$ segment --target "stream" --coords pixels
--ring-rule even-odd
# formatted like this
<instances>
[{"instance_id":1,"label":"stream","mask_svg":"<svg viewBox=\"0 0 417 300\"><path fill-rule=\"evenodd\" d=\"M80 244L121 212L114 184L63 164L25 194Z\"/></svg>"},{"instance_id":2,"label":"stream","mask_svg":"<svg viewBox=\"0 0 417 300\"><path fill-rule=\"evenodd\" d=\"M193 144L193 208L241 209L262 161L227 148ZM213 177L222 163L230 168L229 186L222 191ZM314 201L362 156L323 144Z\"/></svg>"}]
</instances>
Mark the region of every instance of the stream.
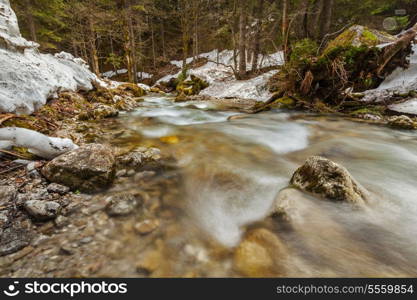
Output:
<instances>
[{"instance_id":1,"label":"stream","mask_svg":"<svg viewBox=\"0 0 417 300\"><path fill-rule=\"evenodd\" d=\"M146 97L141 107L135 111L121 115L118 124L131 133L111 141L116 146L125 146L134 143L153 145L175 157L181 170L183 185L181 192L170 202L179 204L184 212L177 217L182 227L179 239L207 241L185 250L196 255L197 261L206 262L214 259L215 271L207 271L206 276L233 276L233 267L228 255L211 255L213 248L232 249L238 245L244 234L246 226L265 218L277 194L286 187L294 171L311 155L321 155L345 166L358 181L371 192L374 200L366 210L355 210L347 205L326 201L299 193L292 200L290 210L293 214L290 229L277 226L272 227L286 248L282 261L285 271L283 276L415 276L417 272L417 171L417 133L413 131L402 131L349 121L336 117L318 117L294 118L294 113L274 111L227 120L238 112L218 111L207 103L199 102L174 103L170 98ZM178 260L170 263L183 264L178 255ZM173 242L173 250L179 243Z\"/></svg>"}]
</instances>

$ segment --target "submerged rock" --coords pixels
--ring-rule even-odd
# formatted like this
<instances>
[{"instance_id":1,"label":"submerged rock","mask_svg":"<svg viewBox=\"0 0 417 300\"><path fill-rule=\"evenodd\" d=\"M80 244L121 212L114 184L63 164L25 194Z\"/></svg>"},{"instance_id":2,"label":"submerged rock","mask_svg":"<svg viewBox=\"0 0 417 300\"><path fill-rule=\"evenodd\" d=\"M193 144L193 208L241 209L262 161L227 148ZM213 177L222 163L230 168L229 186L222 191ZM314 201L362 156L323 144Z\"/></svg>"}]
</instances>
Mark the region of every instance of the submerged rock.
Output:
<instances>
[{"instance_id":1,"label":"submerged rock","mask_svg":"<svg viewBox=\"0 0 417 300\"><path fill-rule=\"evenodd\" d=\"M52 201L28 200L24 205L25 209L28 213L30 215L36 219L37 220L42 221L56 218L59 213L61 209L61 205L59 203Z\"/></svg>"},{"instance_id":2,"label":"submerged rock","mask_svg":"<svg viewBox=\"0 0 417 300\"><path fill-rule=\"evenodd\" d=\"M261 228L252 230L248 233L235 251L234 260L234 268L240 273L245 276L252 277L266 277L283 275L283 261L285 258L285 247L275 234L268 230L263 228Z\"/></svg>"},{"instance_id":3,"label":"submerged rock","mask_svg":"<svg viewBox=\"0 0 417 300\"><path fill-rule=\"evenodd\" d=\"M157 219L148 219L134 225L134 229L137 233L141 235L145 235L150 233L156 230L160 225L160 221Z\"/></svg>"},{"instance_id":4,"label":"submerged rock","mask_svg":"<svg viewBox=\"0 0 417 300\"><path fill-rule=\"evenodd\" d=\"M162 165L161 153L159 149L155 148L150 148L140 147L126 154L117 157L117 168L120 170L132 170L138 171L142 169L149 169L158 168Z\"/></svg>"},{"instance_id":5,"label":"submerged rock","mask_svg":"<svg viewBox=\"0 0 417 300\"><path fill-rule=\"evenodd\" d=\"M296 187L302 190L316 194L324 198L335 201L343 201L355 204L364 204L368 199L368 193L350 174L345 168L325 158L317 156L313 156L308 158L304 165L299 168L292 176L290 183Z\"/></svg>"},{"instance_id":6,"label":"submerged rock","mask_svg":"<svg viewBox=\"0 0 417 300\"><path fill-rule=\"evenodd\" d=\"M109 196L106 200L109 203L106 209L108 214L111 216L125 216L130 214L140 205L142 201L141 197L129 192L123 192L125 193L120 193Z\"/></svg>"},{"instance_id":7,"label":"submerged rock","mask_svg":"<svg viewBox=\"0 0 417 300\"><path fill-rule=\"evenodd\" d=\"M109 186L114 181L115 167L115 159L113 151L110 147L99 144L88 144L56 158L50 162L42 169L42 173L49 181L67 186L73 189L89 193L94 193Z\"/></svg>"},{"instance_id":8,"label":"submerged rock","mask_svg":"<svg viewBox=\"0 0 417 300\"><path fill-rule=\"evenodd\" d=\"M413 121L410 117L403 115L399 116L397 116L391 117L388 121L388 125L393 128L400 129L406 129L408 130L417 129L417 122Z\"/></svg>"},{"instance_id":9,"label":"submerged rock","mask_svg":"<svg viewBox=\"0 0 417 300\"><path fill-rule=\"evenodd\" d=\"M25 229L18 226L13 226L7 228L3 230L0 229L0 256L7 255L16 252L29 245L31 238L29 231Z\"/></svg>"}]
</instances>

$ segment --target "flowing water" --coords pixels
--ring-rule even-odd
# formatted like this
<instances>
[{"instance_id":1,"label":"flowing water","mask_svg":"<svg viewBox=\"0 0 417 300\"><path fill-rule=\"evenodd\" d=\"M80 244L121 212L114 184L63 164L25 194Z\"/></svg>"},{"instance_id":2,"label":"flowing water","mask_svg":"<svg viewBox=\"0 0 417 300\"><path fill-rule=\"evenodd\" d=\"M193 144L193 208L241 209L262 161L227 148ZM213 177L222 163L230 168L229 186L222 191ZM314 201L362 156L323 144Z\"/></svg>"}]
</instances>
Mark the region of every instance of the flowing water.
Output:
<instances>
[{"instance_id":1,"label":"flowing water","mask_svg":"<svg viewBox=\"0 0 417 300\"><path fill-rule=\"evenodd\" d=\"M311 155L321 155L345 166L358 181L371 192L374 200L367 209L355 210L345 204L329 202L299 193L292 194L290 210L292 214L290 227L274 225L269 227L280 239L286 249L282 255L283 276L416 276L417 269L417 132L393 130L386 127L364 124L333 117L315 117L306 115L303 119L282 111L273 111L260 114L227 119L238 112L218 111L206 103L175 103L169 98L147 97L140 108L119 118L119 125L130 133L112 141L117 146L135 143L159 146L163 152L175 157L181 170L182 186L181 192L171 202L181 203L182 214L177 217L182 224L181 234L185 240L211 240L211 242L185 248L186 252L194 253L200 262L213 261L217 264L216 271L206 273L205 276L236 276L233 270L233 258L227 255L214 255L210 247L226 249L233 251L243 238L247 226L265 219L278 193L286 188L293 172ZM184 264L180 259L172 264ZM175 248L177 244L174 240L170 245ZM269 274L256 274L263 277Z\"/></svg>"}]
</instances>

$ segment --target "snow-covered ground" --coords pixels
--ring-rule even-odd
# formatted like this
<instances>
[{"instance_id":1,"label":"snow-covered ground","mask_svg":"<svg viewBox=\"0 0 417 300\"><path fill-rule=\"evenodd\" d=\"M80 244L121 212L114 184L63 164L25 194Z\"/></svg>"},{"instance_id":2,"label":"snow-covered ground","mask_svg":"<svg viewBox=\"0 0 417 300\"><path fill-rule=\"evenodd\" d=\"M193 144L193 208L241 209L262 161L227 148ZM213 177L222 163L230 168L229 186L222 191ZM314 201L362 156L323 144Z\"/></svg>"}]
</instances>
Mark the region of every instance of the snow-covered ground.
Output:
<instances>
[{"instance_id":1,"label":"snow-covered ground","mask_svg":"<svg viewBox=\"0 0 417 300\"><path fill-rule=\"evenodd\" d=\"M391 98L395 94L405 94L411 91L417 91L417 44L413 46L414 53L410 57L410 65L408 69L399 68L386 78L382 84L376 89L366 91L363 100L368 102L373 101L383 101ZM394 104L389 107L392 110L404 113L412 113L417 114L417 99L413 99L404 103L398 104Z\"/></svg>"},{"instance_id":2,"label":"snow-covered ground","mask_svg":"<svg viewBox=\"0 0 417 300\"><path fill-rule=\"evenodd\" d=\"M47 99L54 96L60 91L69 90L73 91L80 90L88 90L92 89L92 81L100 81L88 68L87 64L81 59L74 58L71 54L65 53L60 53L55 55L47 54L40 54L37 49L38 45L36 43L25 40L20 33L16 16L10 6L9 0L0 0L0 112L6 112L30 114L46 103Z\"/></svg>"},{"instance_id":3,"label":"snow-covered ground","mask_svg":"<svg viewBox=\"0 0 417 300\"><path fill-rule=\"evenodd\" d=\"M278 71L270 71L252 79L239 81L235 79L233 72L230 66L233 66L233 50L225 50L218 53L218 49L213 51L201 54L197 57L202 57L208 59L208 62L202 66L189 70L188 74L197 76L208 82L210 86L202 91L201 95L220 98L232 97L246 99L253 99L261 101L265 101L269 99L271 95L266 86L270 77L274 75ZM282 52L278 52L270 55L260 55L259 60L260 67L263 68L282 65L284 61ZM180 75L181 71L173 75L168 75L160 79L156 84L163 82L168 82L171 78L175 78ZM171 63L182 68L182 61L171 61ZM186 63L191 63L194 58L188 58ZM248 71L252 67L249 61L247 65Z\"/></svg>"},{"instance_id":4,"label":"snow-covered ground","mask_svg":"<svg viewBox=\"0 0 417 300\"><path fill-rule=\"evenodd\" d=\"M119 69L121 70L111 71L105 72L100 75L103 77L109 79L117 75L122 75L127 73L129 71L126 69ZM148 79L153 77L153 74L150 74L146 72L138 72L137 74L138 78L144 79Z\"/></svg>"}]
</instances>

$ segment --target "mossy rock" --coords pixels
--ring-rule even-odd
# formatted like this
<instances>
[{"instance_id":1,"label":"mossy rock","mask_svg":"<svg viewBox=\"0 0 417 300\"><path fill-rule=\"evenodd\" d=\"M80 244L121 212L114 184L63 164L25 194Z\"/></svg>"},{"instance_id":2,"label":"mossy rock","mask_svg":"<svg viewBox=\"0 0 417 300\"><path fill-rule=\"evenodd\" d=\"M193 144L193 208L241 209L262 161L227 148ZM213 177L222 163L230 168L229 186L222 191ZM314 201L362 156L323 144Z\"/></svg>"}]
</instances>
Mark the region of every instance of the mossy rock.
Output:
<instances>
[{"instance_id":1,"label":"mossy rock","mask_svg":"<svg viewBox=\"0 0 417 300\"><path fill-rule=\"evenodd\" d=\"M351 47L349 46L358 47L365 46L370 47L374 47L380 44L388 43L396 41L395 37L387 33L380 31L368 28L364 26L358 25L353 25L342 33L337 37L331 41L324 51L324 55L325 54L331 51L335 48L342 47Z\"/></svg>"},{"instance_id":2,"label":"mossy rock","mask_svg":"<svg viewBox=\"0 0 417 300\"><path fill-rule=\"evenodd\" d=\"M117 92L129 92L135 97L142 97L146 95L146 91L140 87L136 84L132 83L126 83L122 84L115 89L117 94Z\"/></svg>"},{"instance_id":3,"label":"mossy rock","mask_svg":"<svg viewBox=\"0 0 417 300\"><path fill-rule=\"evenodd\" d=\"M209 84L200 78L194 75L191 75L189 80L186 80L179 83L176 88L178 94L183 94L187 96L195 95L199 95L200 91L208 87L210 85Z\"/></svg>"}]
</instances>

